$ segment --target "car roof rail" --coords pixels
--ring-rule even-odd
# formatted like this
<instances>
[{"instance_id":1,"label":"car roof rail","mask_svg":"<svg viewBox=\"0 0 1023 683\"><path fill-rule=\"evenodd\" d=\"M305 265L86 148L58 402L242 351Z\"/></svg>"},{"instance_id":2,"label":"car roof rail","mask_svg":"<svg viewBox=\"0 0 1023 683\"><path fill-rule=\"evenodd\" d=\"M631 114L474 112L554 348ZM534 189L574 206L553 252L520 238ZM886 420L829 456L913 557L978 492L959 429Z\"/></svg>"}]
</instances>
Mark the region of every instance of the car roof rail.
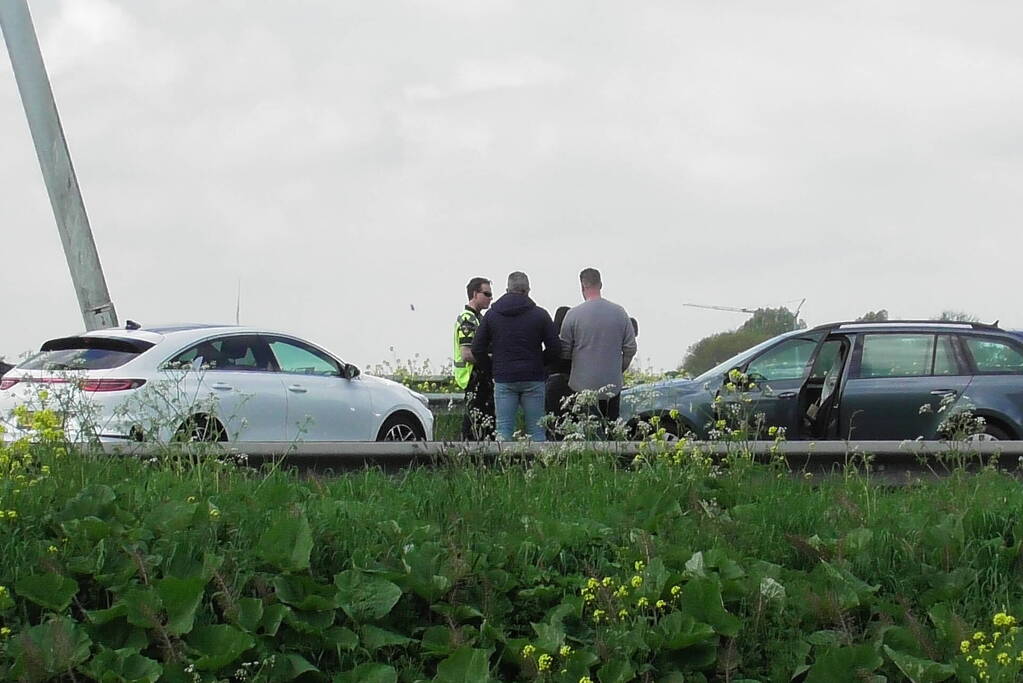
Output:
<instances>
[{"instance_id":1,"label":"car roof rail","mask_svg":"<svg viewBox=\"0 0 1023 683\"><path fill-rule=\"evenodd\" d=\"M946 327L988 330L1001 330L997 320L993 323L988 323L965 321L950 321L919 319L899 319L895 320L873 321L840 321L819 325L812 329L817 330L844 328L848 329L853 328L876 327L907 325L914 325L932 327Z\"/></svg>"}]
</instances>

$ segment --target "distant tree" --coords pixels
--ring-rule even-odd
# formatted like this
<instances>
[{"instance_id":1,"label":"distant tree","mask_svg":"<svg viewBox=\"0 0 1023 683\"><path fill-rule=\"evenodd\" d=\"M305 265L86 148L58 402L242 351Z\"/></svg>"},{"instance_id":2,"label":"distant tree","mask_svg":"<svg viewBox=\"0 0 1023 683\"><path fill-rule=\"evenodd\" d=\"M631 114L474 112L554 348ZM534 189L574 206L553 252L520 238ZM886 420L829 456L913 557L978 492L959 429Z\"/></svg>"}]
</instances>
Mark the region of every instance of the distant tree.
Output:
<instances>
[{"instance_id":1,"label":"distant tree","mask_svg":"<svg viewBox=\"0 0 1023 683\"><path fill-rule=\"evenodd\" d=\"M980 322L978 317L964 311L944 310L940 315L933 318L935 320L953 322Z\"/></svg>"},{"instance_id":2,"label":"distant tree","mask_svg":"<svg viewBox=\"0 0 1023 683\"><path fill-rule=\"evenodd\" d=\"M881 309L877 311L869 311L855 320L857 322L883 322L889 320L889 314L887 309Z\"/></svg>"},{"instance_id":3,"label":"distant tree","mask_svg":"<svg viewBox=\"0 0 1023 683\"><path fill-rule=\"evenodd\" d=\"M714 334L704 338L690 346L682 363L681 370L688 375L695 376L707 370L730 357L765 340L787 331L806 327L805 322L797 319L794 313L784 306L776 309L768 308L757 309L750 318L737 329Z\"/></svg>"}]
</instances>

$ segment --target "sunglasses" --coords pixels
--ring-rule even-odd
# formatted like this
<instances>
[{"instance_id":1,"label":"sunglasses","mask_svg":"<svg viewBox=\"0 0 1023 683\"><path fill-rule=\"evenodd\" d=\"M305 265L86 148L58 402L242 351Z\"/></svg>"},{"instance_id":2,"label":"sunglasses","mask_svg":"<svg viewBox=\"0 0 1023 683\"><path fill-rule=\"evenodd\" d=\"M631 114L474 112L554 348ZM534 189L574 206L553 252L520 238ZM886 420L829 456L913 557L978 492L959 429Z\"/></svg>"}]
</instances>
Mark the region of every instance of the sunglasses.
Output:
<instances>
[{"instance_id":1,"label":"sunglasses","mask_svg":"<svg viewBox=\"0 0 1023 683\"><path fill-rule=\"evenodd\" d=\"M493 295L492 291L482 291L482 290L478 293L481 293L487 297L491 299Z\"/></svg>"}]
</instances>

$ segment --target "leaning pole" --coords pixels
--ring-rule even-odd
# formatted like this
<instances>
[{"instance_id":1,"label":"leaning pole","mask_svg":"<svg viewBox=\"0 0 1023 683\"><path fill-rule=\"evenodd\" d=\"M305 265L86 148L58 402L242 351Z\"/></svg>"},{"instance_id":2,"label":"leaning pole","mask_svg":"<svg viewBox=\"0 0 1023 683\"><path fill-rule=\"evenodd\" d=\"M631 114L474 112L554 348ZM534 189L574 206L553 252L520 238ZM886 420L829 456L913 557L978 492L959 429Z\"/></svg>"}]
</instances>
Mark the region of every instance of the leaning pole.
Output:
<instances>
[{"instance_id":1,"label":"leaning pole","mask_svg":"<svg viewBox=\"0 0 1023 683\"><path fill-rule=\"evenodd\" d=\"M116 312L110 298L84 204L72 164L68 148L26 0L0 0L0 26L5 40L55 218L86 329L91 330L117 326Z\"/></svg>"}]
</instances>

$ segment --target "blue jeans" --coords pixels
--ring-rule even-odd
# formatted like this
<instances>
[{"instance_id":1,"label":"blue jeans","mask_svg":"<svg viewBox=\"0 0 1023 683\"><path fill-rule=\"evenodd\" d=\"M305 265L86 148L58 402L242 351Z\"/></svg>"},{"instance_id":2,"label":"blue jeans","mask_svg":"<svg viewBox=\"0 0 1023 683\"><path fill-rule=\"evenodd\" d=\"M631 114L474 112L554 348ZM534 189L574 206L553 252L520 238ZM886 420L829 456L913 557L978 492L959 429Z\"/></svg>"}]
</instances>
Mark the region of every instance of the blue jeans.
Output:
<instances>
[{"instance_id":1,"label":"blue jeans","mask_svg":"<svg viewBox=\"0 0 1023 683\"><path fill-rule=\"evenodd\" d=\"M545 441L545 431L539 422L544 415L545 381L519 381L517 382L496 382L494 391L497 435L498 440L511 441L514 430L519 406L523 408L525 427L532 440L539 442Z\"/></svg>"}]
</instances>

